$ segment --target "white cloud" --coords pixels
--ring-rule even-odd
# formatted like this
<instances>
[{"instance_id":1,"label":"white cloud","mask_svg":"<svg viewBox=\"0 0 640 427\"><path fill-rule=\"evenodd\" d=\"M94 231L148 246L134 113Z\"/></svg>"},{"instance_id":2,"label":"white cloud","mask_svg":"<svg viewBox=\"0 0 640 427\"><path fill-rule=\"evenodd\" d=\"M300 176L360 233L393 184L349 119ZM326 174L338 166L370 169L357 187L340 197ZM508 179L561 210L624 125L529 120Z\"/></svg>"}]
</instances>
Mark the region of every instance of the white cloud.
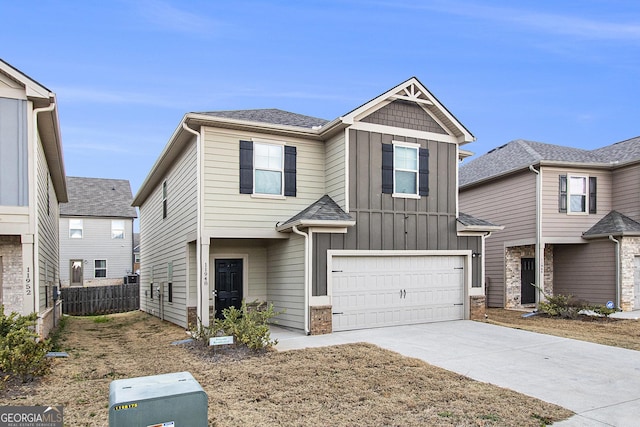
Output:
<instances>
[{"instance_id":1,"label":"white cloud","mask_svg":"<svg viewBox=\"0 0 640 427\"><path fill-rule=\"evenodd\" d=\"M160 0L146 0L138 3L139 14L149 22L163 29L177 32L186 33L199 34L203 35L210 34L217 29L218 23L202 15L183 10L170 4L169 2ZM183 4L191 4L189 3L180 3Z\"/></svg>"},{"instance_id":2,"label":"white cloud","mask_svg":"<svg viewBox=\"0 0 640 427\"><path fill-rule=\"evenodd\" d=\"M121 92L103 89L82 87L74 87L56 86L56 92L59 99L64 102L84 102L89 103L112 104L145 105L159 107L174 107L175 103L161 97L144 93Z\"/></svg>"},{"instance_id":3,"label":"white cloud","mask_svg":"<svg viewBox=\"0 0 640 427\"><path fill-rule=\"evenodd\" d=\"M382 3L390 7L398 7L416 10L429 10L481 20L498 22L515 25L522 29L526 28L549 34L561 34L593 40L612 40L636 42L640 42L640 23L608 22L603 19L584 18L577 16L581 11L576 9L576 16L551 13L542 13L534 11L509 7L488 6L483 2L453 2L448 0L425 3L408 3L404 2Z\"/></svg>"}]
</instances>

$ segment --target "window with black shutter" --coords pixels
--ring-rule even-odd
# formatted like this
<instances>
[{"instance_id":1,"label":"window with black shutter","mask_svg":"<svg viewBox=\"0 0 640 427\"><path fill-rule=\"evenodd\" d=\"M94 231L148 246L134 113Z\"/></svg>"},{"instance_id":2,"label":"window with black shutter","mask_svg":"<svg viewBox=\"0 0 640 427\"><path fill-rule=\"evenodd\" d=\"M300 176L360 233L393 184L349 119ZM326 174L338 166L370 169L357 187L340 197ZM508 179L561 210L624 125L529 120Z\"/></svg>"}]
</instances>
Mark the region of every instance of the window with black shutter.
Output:
<instances>
[{"instance_id":1,"label":"window with black shutter","mask_svg":"<svg viewBox=\"0 0 640 427\"><path fill-rule=\"evenodd\" d=\"M419 147L417 144L409 143L399 143L395 144L382 144L382 193L392 194L398 197L425 196L429 196L429 153L428 149Z\"/></svg>"},{"instance_id":2,"label":"window with black shutter","mask_svg":"<svg viewBox=\"0 0 640 427\"><path fill-rule=\"evenodd\" d=\"M240 141L240 174L239 181L241 194L247 194L273 196L281 195L295 197L297 192L297 152L296 147L270 143L247 141Z\"/></svg>"}]
</instances>

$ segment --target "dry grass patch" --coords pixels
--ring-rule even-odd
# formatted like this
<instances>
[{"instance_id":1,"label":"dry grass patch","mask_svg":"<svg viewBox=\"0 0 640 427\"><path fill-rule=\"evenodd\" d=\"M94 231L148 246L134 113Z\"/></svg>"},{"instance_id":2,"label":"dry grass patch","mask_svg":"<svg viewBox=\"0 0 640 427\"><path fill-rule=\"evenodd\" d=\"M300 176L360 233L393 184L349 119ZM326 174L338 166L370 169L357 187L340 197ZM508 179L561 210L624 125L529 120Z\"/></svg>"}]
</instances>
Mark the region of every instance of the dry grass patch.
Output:
<instances>
[{"instance_id":1,"label":"dry grass patch","mask_svg":"<svg viewBox=\"0 0 640 427\"><path fill-rule=\"evenodd\" d=\"M228 357L214 357L192 346L171 346L171 342L186 337L182 329L139 312L107 316L108 321L96 322L94 318L69 318L61 347L70 353L69 359L55 359L52 374L37 382L0 391L0 405L65 405L65 424L75 426L108 426L108 391L111 380L181 371L190 371L209 396L209 425L216 426L259 425L313 426L320 425L345 426L417 426L432 425L485 426L538 426L571 416L570 411L515 392L473 380L369 344L358 344L281 352L274 351L239 359L237 351Z\"/></svg>"},{"instance_id":2,"label":"dry grass patch","mask_svg":"<svg viewBox=\"0 0 640 427\"><path fill-rule=\"evenodd\" d=\"M492 308L487 310L488 317L484 322L535 332L607 345L640 351L640 322L636 320L629 320L581 316L577 319L554 318L543 315L539 315L523 318L521 311Z\"/></svg>"}]
</instances>

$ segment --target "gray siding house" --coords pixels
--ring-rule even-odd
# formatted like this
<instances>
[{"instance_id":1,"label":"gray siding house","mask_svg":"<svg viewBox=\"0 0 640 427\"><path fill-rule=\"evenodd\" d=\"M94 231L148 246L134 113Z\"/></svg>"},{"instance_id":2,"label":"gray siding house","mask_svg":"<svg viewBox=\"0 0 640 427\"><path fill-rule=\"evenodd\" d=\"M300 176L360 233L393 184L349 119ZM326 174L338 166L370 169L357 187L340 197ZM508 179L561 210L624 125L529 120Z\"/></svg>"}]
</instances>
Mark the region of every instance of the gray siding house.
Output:
<instances>
[{"instance_id":1,"label":"gray siding house","mask_svg":"<svg viewBox=\"0 0 640 427\"><path fill-rule=\"evenodd\" d=\"M500 223L504 228L486 242L486 274L488 305L492 307L520 308L534 306L543 297L530 283L537 283L548 294L569 294L592 303L603 304L611 301L622 310L640 310L640 136L594 150L586 150L522 140L516 140L495 149L460 167L460 207L467 213Z\"/></svg>"},{"instance_id":2,"label":"gray siding house","mask_svg":"<svg viewBox=\"0 0 640 427\"><path fill-rule=\"evenodd\" d=\"M0 59L0 298L6 313L15 312L23 315L38 312L37 332L43 337L47 335L61 315L61 302L54 299L54 290L59 280L59 246L58 231L59 203L67 201L67 194L57 107L55 94L48 89Z\"/></svg>"},{"instance_id":3,"label":"gray siding house","mask_svg":"<svg viewBox=\"0 0 640 427\"><path fill-rule=\"evenodd\" d=\"M60 279L63 286L98 286L123 284L124 276L133 273L133 260L132 255L134 246L133 221L137 216L136 210L131 204L133 199L130 184L128 180L78 177L67 177L68 203L61 204L59 227L60 243Z\"/></svg>"},{"instance_id":4,"label":"gray siding house","mask_svg":"<svg viewBox=\"0 0 640 427\"><path fill-rule=\"evenodd\" d=\"M199 321L206 325L225 308L254 300L267 301L284 312L278 319L279 324L314 334L343 330L468 318L484 308L483 249L485 236L502 227L458 213L457 183L459 158L469 154L459 148L475 138L416 78L411 78L350 112L331 121L273 109L190 113L184 116L135 197L133 205L140 207L141 259L141 309L184 327Z\"/></svg>"}]
</instances>

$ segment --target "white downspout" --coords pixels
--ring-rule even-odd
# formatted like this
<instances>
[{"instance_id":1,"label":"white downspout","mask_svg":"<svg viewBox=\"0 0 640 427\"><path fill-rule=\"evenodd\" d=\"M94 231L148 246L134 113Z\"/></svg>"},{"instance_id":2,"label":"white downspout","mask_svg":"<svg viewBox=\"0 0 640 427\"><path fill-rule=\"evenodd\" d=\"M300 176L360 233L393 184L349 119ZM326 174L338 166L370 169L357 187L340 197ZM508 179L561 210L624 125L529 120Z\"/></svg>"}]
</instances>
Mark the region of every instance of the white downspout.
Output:
<instances>
[{"instance_id":1,"label":"white downspout","mask_svg":"<svg viewBox=\"0 0 640 427\"><path fill-rule=\"evenodd\" d=\"M33 157L34 161L33 182L35 183L34 194L34 224L33 263L33 271L32 282L33 286L34 310L38 314L40 310L39 305L40 284L39 273L39 229L38 231L39 220L37 185L38 181L38 142L39 138L38 127L38 114L42 112L48 112L53 111L56 107L56 102L51 102L48 107L36 108L33 110L34 124L34 152ZM34 284L38 284L37 288ZM54 305L54 312L55 310L55 303Z\"/></svg>"},{"instance_id":2,"label":"white downspout","mask_svg":"<svg viewBox=\"0 0 640 427\"><path fill-rule=\"evenodd\" d=\"M535 169L531 164L528 169L536 175L536 233L535 256L536 271L535 272L535 281L537 286L536 293L536 310L538 309L540 301L542 300L544 285L541 279L542 279L541 269L544 264L542 247L541 242L542 227L541 218L541 182L540 171Z\"/></svg>"},{"instance_id":3,"label":"white downspout","mask_svg":"<svg viewBox=\"0 0 640 427\"><path fill-rule=\"evenodd\" d=\"M309 291L311 284L310 277L310 241L310 233L308 234L301 231L296 226L292 227L293 232L304 237L305 239L305 260L304 297L305 301L304 308L304 320L305 332L308 336L310 332L309 321Z\"/></svg>"},{"instance_id":4,"label":"white downspout","mask_svg":"<svg viewBox=\"0 0 640 427\"><path fill-rule=\"evenodd\" d=\"M615 279L616 287L616 309L620 309L621 300L621 296L620 263L620 241L615 239L611 234L607 237L616 244L615 254L616 262L616 281Z\"/></svg>"},{"instance_id":5,"label":"white downspout","mask_svg":"<svg viewBox=\"0 0 640 427\"><path fill-rule=\"evenodd\" d=\"M203 198L201 193L202 189L201 178L201 155L200 133L192 129L183 121L182 128L188 132L196 136L196 148L197 166L196 170L197 176L197 203L196 260L197 292L197 317L202 321L204 311L209 309L208 299L209 295L203 295L202 284L202 250L201 246L202 240L202 200ZM207 324L202 326L210 326L207 321Z\"/></svg>"},{"instance_id":6,"label":"white downspout","mask_svg":"<svg viewBox=\"0 0 640 427\"><path fill-rule=\"evenodd\" d=\"M486 297L487 293L485 278L485 253L486 255L485 246L485 239L491 236L492 232L489 231L481 236L481 261L480 259L481 283L482 289ZM484 302L487 304L487 301Z\"/></svg>"}]
</instances>

